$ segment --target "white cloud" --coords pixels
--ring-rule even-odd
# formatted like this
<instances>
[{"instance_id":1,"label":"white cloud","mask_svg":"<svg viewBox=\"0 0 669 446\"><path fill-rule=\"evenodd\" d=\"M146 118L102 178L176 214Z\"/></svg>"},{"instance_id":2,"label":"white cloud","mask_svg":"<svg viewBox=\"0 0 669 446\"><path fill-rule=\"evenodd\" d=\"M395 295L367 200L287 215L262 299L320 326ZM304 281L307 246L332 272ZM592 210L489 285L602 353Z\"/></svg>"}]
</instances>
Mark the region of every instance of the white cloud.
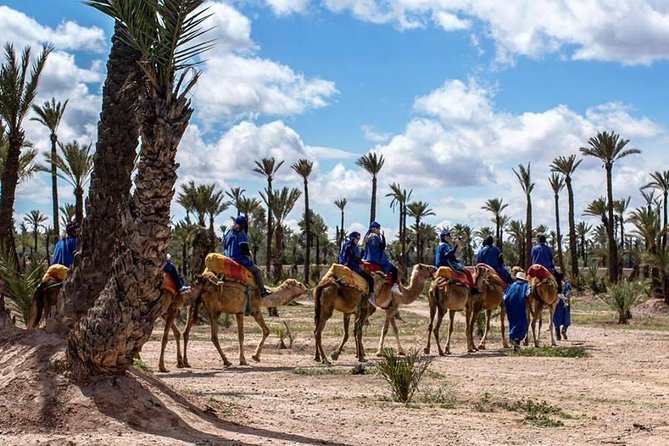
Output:
<instances>
[{"instance_id":1,"label":"white cloud","mask_svg":"<svg viewBox=\"0 0 669 446\"><path fill-rule=\"evenodd\" d=\"M375 131L374 127L370 125L363 125L361 127L365 139L371 142L377 143L381 143L386 142L390 139L391 135L390 133L382 133Z\"/></svg>"},{"instance_id":2,"label":"white cloud","mask_svg":"<svg viewBox=\"0 0 669 446\"><path fill-rule=\"evenodd\" d=\"M86 50L96 52L103 52L106 46L104 31L97 27L84 27L72 21L67 21L60 24L55 29L45 26L23 13L6 6L0 6L0 42L13 42L18 49L28 45L35 47L48 42L52 42L57 49L66 50Z\"/></svg>"},{"instance_id":3,"label":"white cloud","mask_svg":"<svg viewBox=\"0 0 669 446\"><path fill-rule=\"evenodd\" d=\"M307 11L310 1L311 0L265 0L266 2L277 15L289 15L295 13L303 13Z\"/></svg>"}]
</instances>

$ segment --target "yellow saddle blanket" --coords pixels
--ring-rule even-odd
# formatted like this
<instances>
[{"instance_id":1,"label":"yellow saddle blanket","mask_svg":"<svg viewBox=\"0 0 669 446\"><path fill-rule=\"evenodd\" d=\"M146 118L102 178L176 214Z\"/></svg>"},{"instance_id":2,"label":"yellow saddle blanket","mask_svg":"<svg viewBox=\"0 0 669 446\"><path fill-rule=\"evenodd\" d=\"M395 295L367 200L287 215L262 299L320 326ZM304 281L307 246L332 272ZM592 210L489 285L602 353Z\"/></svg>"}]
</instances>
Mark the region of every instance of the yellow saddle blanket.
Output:
<instances>
[{"instance_id":1,"label":"yellow saddle blanket","mask_svg":"<svg viewBox=\"0 0 669 446\"><path fill-rule=\"evenodd\" d=\"M326 274L326 276L334 279L342 285L354 288L364 294L368 294L369 292L368 282L361 276L353 271L349 268L343 265L334 263Z\"/></svg>"},{"instance_id":2,"label":"yellow saddle blanket","mask_svg":"<svg viewBox=\"0 0 669 446\"><path fill-rule=\"evenodd\" d=\"M205 259L205 265L206 269L216 274L219 280L236 282L248 285L252 287L257 287L253 274L246 268L242 265L227 257L219 253L209 253Z\"/></svg>"},{"instance_id":3,"label":"yellow saddle blanket","mask_svg":"<svg viewBox=\"0 0 669 446\"><path fill-rule=\"evenodd\" d=\"M43 276L41 282L50 285L56 282L61 282L65 280L67 276L69 270L66 266L59 264L52 264L47 270Z\"/></svg>"}]
</instances>

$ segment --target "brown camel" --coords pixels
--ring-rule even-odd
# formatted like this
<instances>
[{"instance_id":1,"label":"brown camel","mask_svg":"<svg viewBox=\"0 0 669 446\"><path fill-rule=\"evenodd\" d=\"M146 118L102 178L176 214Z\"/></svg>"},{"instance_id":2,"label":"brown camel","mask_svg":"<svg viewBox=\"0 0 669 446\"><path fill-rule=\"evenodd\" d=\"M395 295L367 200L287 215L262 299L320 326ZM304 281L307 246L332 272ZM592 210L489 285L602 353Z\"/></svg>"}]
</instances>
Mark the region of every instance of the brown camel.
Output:
<instances>
[{"instance_id":1,"label":"brown camel","mask_svg":"<svg viewBox=\"0 0 669 446\"><path fill-rule=\"evenodd\" d=\"M490 322L492 311L500 307L500 316L502 343L504 348L510 348L505 333L505 326L506 312L503 298L504 292L504 288L497 280L490 268L477 265L474 277L476 287L480 290L480 294L470 297L468 305L472 308L467 312L469 314L467 324L467 343L469 352L480 350L485 350L485 346L488 334L490 330ZM478 314L485 309L485 330L478 346L474 347L473 332Z\"/></svg>"},{"instance_id":2,"label":"brown camel","mask_svg":"<svg viewBox=\"0 0 669 446\"><path fill-rule=\"evenodd\" d=\"M161 288L161 301L165 309L162 316L165 321L165 325L163 335L161 341L161 350L158 367L161 372L166 372L170 371L164 366L164 352L169 339L169 332L171 328L174 335L176 343L177 361L177 367L182 368L185 366L181 352L180 344L181 340L181 333L177 326L175 321L178 316L180 308L184 306L190 307L193 303L193 294L190 290L180 293L175 292L171 289L167 289L165 287Z\"/></svg>"},{"instance_id":3,"label":"brown camel","mask_svg":"<svg viewBox=\"0 0 669 446\"><path fill-rule=\"evenodd\" d=\"M239 283L233 282L220 282L214 273L206 271L201 275L196 275L193 281L191 292L194 303L190 308L186 327L183 335L184 345L183 363L185 367L190 367L187 357L187 345L190 331L196 320L200 301L209 315L211 330L211 339L219 353L226 367L231 365L220 347L218 336L218 319L221 313L234 314L236 318L239 344L239 365L247 365L243 348L244 334L243 325L245 312L247 308L247 299L250 299L250 314L262 330L262 337L252 357L255 361L259 362L263 345L270 331L264 321L261 311L262 307L279 307L287 304L296 298L307 293L308 289L305 285L293 279L287 279L268 296L262 298L257 288L249 288ZM247 289L249 294L247 298Z\"/></svg>"},{"instance_id":4,"label":"brown camel","mask_svg":"<svg viewBox=\"0 0 669 446\"><path fill-rule=\"evenodd\" d=\"M42 320L46 322L49 317L51 317L51 308L55 306L57 302L58 296L62 288L63 282L41 282L38 286L32 298L30 308L28 321L26 321L26 327L29 329L34 329L38 328Z\"/></svg>"},{"instance_id":5,"label":"brown camel","mask_svg":"<svg viewBox=\"0 0 669 446\"><path fill-rule=\"evenodd\" d=\"M454 326L454 317L456 311L462 311L468 309L467 303L469 299L469 288L461 282L451 281L443 277L439 277L432 281L429 292L430 320L428 328L428 336L427 345L424 349L425 355L430 353L430 344L432 333L434 335L438 350L439 355L443 356L450 353L450 341ZM439 331L444 315L448 311L449 315L449 328L446 347L443 351L439 340ZM436 312L437 314L437 321L433 328L433 321ZM468 314L466 314L466 320L468 320Z\"/></svg>"},{"instance_id":6,"label":"brown camel","mask_svg":"<svg viewBox=\"0 0 669 446\"><path fill-rule=\"evenodd\" d=\"M369 302L367 292L362 292L356 288L340 283L330 271L321 280L314 290L315 318L315 328L314 332L316 348L315 361L329 364L322 345L322 332L328 319L332 316L334 310L342 312L343 316L344 333L339 346L331 355L332 360L337 360L342 351L349 336L349 328L350 316L355 313L354 334L356 345L356 357L360 362L365 361L364 349L362 343L362 327L369 316L375 311L376 307ZM383 308L389 307L391 303L391 286L385 282L385 275L380 272L373 272L375 296L376 304Z\"/></svg>"},{"instance_id":7,"label":"brown camel","mask_svg":"<svg viewBox=\"0 0 669 446\"><path fill-rule=\"evenodd\" d=\"M528 309L531 316L531 324L534 343L535 347L539 347L539 343L542 321L542 312L544 307L549 308L549 326L551 338L551 346L557 346L554 336L553 321L553 317L558 298L558 288L557 283L553 277L541 279L537 277L533 277L528 280L531 291L527 298ZM528 345L530 336L526 337L524 345ZM539 319L539 329L537 333L536 329L536 323Z\"/></svg>"},{"instance_id":8,"label":"brown camel","mask_svg":"<svg viewBox=\"0 0 669 446\"><path fill-rule=\"evenodd\" d=\"M399 305L408 305L415 301L422 293L425 281L435 273L436 269L434 266L422 264L416 264L413 268L409 284L406 288L400 284L400 293L391 292L392 301L389 307L380 309L385 309L386 317L380 338L378 350L375 355L382 356L384 343L388 330L389 326L392 326L397 342L398 349L397 350L398 354L403 355L404 351L400 343L399 333L395 319Z\"/></svg>"}]
</instances>

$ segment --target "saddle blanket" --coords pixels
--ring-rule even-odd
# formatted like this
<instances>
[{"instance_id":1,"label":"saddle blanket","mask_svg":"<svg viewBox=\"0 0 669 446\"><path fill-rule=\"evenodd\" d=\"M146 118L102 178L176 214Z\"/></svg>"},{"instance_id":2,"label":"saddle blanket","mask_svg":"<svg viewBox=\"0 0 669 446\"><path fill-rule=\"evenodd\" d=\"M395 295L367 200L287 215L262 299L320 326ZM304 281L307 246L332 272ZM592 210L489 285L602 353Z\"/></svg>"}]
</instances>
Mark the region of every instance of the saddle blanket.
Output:
<instances>
[{"instance_id":1,"label":"saddle blanket","mask_svg":"<svg viewBox=\"0 0 669 446\"><path fill-rule=\"evenodd\" d=\"M356 289L363 294L368 294L369 290L367 281L361 276L346 266L339 264L333 264L330 268L326 275L333 278L344 285Z\"/></svg>"},{"instance_id":2,"label":"saddle blanket","mask_svg":"<svg viewBox=\"0 0 669 446\"><path fill-rule=\"evenodd\" d=\"M542 280L550 278L550 279L554 279L553 275L548 270L548 269L541 265L537 264L533 264L528 268L527 273L527 279L529 280L533 278L537 279Z\"/></svg>"},{"instance_id":3,"label":"saddle blanket","mask_svg":"<svg viewBox=\"0 0 669 446\"><path fill-rule=\"evenodd\" d=\"M375 263L364 261L363 262L363 270L370 273L375 272L383 272L382 266ZM386 279L386 283L390 285L392 285L392 276L391 274L387 274Z\"/></svg>"},{"instance_id":4,"label":"saddle blanket","mask_svg":"<svg viewBox=\"0 0 669 446\"><path fill-rule=\"evenodd\" d=\"M246 268L232 259L218 253L209 253L205 259L205 267L219 277L219 280L226 281L233 281L248 285L252 287L257 287L252 273Z\"/></svg>"},{"instance_id":5,"label":"saddle blanket","mask_svg":"<svg viewBox=\"0 0 669 446\"><path fill-rule=\"evenodd\" d=\"M469 287L469 281L467 280L467 276L463 273L456 272L451 267L445 267L441 267L440 266L435 274L437 278L441 277L451 281L457 282L465 286Z\"/></svg>"},{"instance_id":6,"label":"saddle blanket","mask_svg":"<svg viewBox=\"0 0 669 446\"><path fill-rule=\"evenodd\" d=\"M477 270L480 267L486 268L493 279L497 284L498 284L505 290L507 289L508 285L493 268L489 265L482 263L480 263L476 265Z\"/></svg>"},{"instance_id":7,"label":"saddle blanket","mask_svg":"<svg viewBox=\"0 0 669 446\"><path fill-rule=\"evenodd\" d=\"M161 288L161 289L166 291L172 294L176 294L178 288L171 276L168 273L164 272L163 275L164 276L163 281Z\"/></svg>"}]
</instances>

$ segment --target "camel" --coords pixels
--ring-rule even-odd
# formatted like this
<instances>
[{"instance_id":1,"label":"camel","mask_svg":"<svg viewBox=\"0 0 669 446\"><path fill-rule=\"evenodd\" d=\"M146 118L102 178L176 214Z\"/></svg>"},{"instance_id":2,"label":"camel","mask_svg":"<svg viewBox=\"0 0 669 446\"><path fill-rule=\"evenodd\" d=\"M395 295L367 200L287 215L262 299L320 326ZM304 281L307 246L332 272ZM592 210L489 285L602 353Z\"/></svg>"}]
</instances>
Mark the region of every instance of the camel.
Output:
<instances>
[{"instance_id":1,"label":"camel","mask_svg":"<svg viewBox=\"0 0 669 446\"><path fill-rule=\"evenodd\" d=\"M356 358L361 362L365 361L364 349L362 343L362 327L369 316L375 311L376 307L369 302L368 295L355 288L340 284L329 271L321 280L314 290L315 318L315 327L314 332L316 348L315 361L328 365L330 364L325 354L322 344L322 332L328 319L332 316L334 310L342 312L343 316L344 333L339 346L331 355L332 360L337 360L342 351L349 336L349 324L351 315L356 313L354 334L356 345ZM385 309L391 305L391 286L386 282L385 275L380 272L373 272L375 296L376 304Z\"/></svg>"},{"instance_id":2,"label":"camel","mask_svg":"<svg viewBox=\"0 0 669 446\"><path fill-rule=\"evenodd\" d=\"M552 277L542 279L535 277L529 278L529 283L531 291L527 298L527 303L531 319L531 325L534 342L535 347L539 347L539 343L542 321L542 312L545 305L549 310L549 326L551 337L551 345L556 346L553 324L553 317L558 298L558 288L556 280ZM526 336L524 344L527 346L529 342L529 336ZM539 332L536 331L536 326L537 318L539 321Z\"/></svg>"},{"instance_id":3,"label":"camel","mask_svg":"<svg viewBox=\"0 0 669 446\"><path fill-rule=\"evenodd\" d=\"M467 313L469 314L467 322L467 337L468 351L471 352L479 350L485 350L485 346L488 334L490 330L490 322L492 311L499 307L500 309L500 316L502 343L504 348L510 348L505 333L505 325L506 313L503 296L504 294L504 288L493 276L493 272L488 267L477 265L474 277L476 287L480 290L480 294L475 296L471 296L468 304L471 308ZM474 345L473 332L479 312L485 309L485 329L482 337L477 348Z\"/></svg>"},{"instance_id":4,"label":"camel","mask_svg":"<svg viewBox=\"0 0 669 446\"><path fill-rule=\"evenodd\" d=\"M169 372L164 363L164 354L166 346L168 342L170 328L174 335L176 343L177 361L177 367L181 368L185 367L180 347L181 333L175 322L178 316L181 306L191 306L193 302L192 294L191 290L180 293L164 288L160 288L162 294L161 298L162 304L165 309L162 316L165 321L165 326L161 341L161 349L158 368L162 372Z\"/></svg>"},{"instance_id":5,"label":"camel","mask_svg":"<svg viewBox=\"0 0 669 446\"><path fill-rule=\"evenodd\" d=\"M399 334L395 319L399 305L408 305L415 301L422 293L425 281L435 273L436 269L434 266L422 264L416 264L413 268L409 284L406 288L400 284L400 293L391 292L392 301L389 307L380 309L385 310L386 316L378 347L377 356L382 356L384 343L390 324L391 325L397 342L398 350L398 354L403 355L404 351L400 343Z\"/></svg>"},{"instance_id":6,"label":"camel","mask_svg":"<svg viewBox=\"0 0 669 446\"><path fill-rule=\"evenodd\" d=\"M469 298L469 288L461 282L455 281L450 281L444 277L439 277L432 281L429 292L430 318L430 322L428 328L428 336L427 345L424 349L425 354L430 354L430 344L432 333L434 333L439 355L444 356L450 353L450 342L453 329L454 316L456 311L463 311L469 308L467 305ZM442 350L439 339L439 331L444 315L448 311L450 320L446 348ZM437 314L437 321L433 328L433 321L436 312ZM468 313L465 320L469 320Z\"/></svg>"},{"instance_id":7,"label":"camel","mask_svg":"<svg viewBox=\"0 0 669 446\"><path fill-rule=\"evenodd\" d=\"M57 282L49 284L48 282L43 282L38 285L31 302L28 321L26 321L26 327L29 329L34 329L38 328L42 320L46 321L51 315L51 309L56 305L59 294L62 288L63 282Z\"/></svg>"},{"instance_id":8,"label":"camel","mask_svg":"<svg viewBox=\"0 0 669 446\"><path fill-rule=\"evenodd\" d=\"M262 307L277 307L286 305L294 299L307 293L308 289L305 285L293 279L287 279L280 285L272 290L272 294L263 298L257 288L250 288L245 285L235 282L220 282L215 274L206 270L202 275L196 275L192 283L191 296L194 304L190 306L187 323L183 336L184 346L183 363L185 367L190 367L187 357L187 345L190 331L197 318L199 303L202 303L209 316L211 331L211 340L221 356L223 362L226 367L232 365L221 349L218 338L218 319L221 313L234 314L236 318L239 344L239 365L248 365L245 358L243 345L244 337L243 325L245 312L247 308L247 291L250 302L250 314L262 330L262 337L252 356L253 361L259 362L263 345L270 331L264 321L261 311Z\"/></svg>"}]
</instances>

